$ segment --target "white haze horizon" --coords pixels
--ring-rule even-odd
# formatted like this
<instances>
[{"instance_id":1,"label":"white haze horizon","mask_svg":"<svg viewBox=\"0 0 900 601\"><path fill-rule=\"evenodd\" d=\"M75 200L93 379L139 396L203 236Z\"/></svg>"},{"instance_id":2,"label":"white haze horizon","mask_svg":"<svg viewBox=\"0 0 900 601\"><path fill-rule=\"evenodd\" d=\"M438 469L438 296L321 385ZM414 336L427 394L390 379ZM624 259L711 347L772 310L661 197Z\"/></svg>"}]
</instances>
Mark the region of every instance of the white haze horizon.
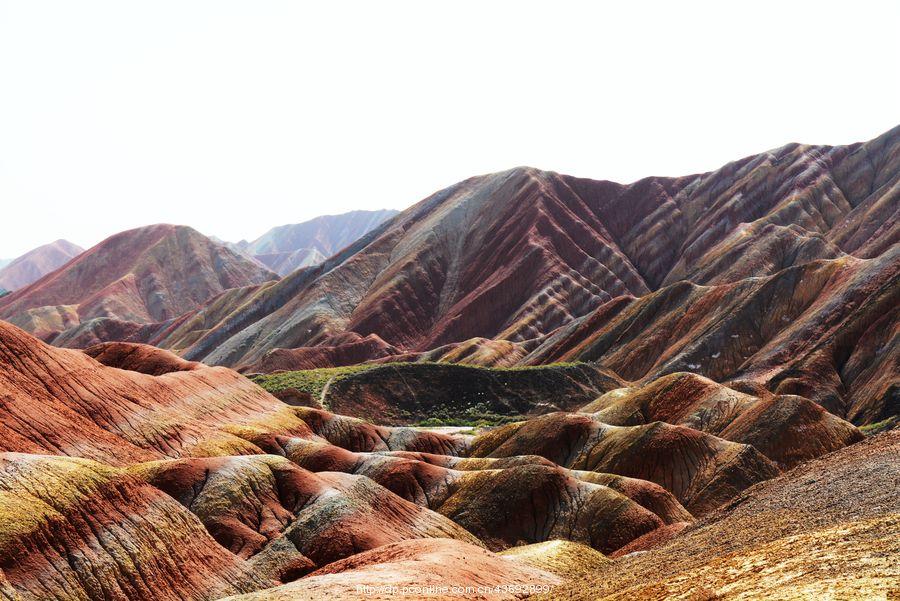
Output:
<instances>
[{"instance_id":1,"label":"white haze horizon","mask_svg":"<svg viewBox=\"0 0 900 601\"><path fill-rule=\"evenodd\" d=\"M273 227L353 210L404 209L436 191L468 177L524 165L577 176L629 183L648 176L678 176L710 171L732 161L790 143L841 145L870 140L900 123L895 26L900 20L900 3L757 2L750 8L712 2L643 2L617 6L572 2L459 2L446 5L416 2L332 2L319 7L293 2L165 1L150 3L0 0L0 258L11 258L61 237L86 248L120 231L155 223L177 223L230 242L256 238Z\"/></svg>"}]
</instances>

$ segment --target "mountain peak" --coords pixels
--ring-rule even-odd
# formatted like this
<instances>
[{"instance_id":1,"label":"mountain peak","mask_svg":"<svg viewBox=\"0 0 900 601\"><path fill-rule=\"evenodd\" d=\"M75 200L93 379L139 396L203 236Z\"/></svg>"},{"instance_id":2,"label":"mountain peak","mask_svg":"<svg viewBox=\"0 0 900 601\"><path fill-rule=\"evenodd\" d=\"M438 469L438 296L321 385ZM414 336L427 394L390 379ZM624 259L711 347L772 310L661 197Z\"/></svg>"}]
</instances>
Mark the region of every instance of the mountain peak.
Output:
<instances>
[{"instance_id":1,"label":"mountain peak","mask_svg":"<svg viewBox=\"0 0 900 601\"><path fill-rule=\"evenodd\" d=\"M275 274L187 226L168 224L155 224L127 230L111 236L64 265L24 288L4 297L0 303L0 316L45 337L72 325L73 315L75 322L102 317L140 324L165 321L193 309L225 289L257 284L277 278ZM66 324L59 323L61 307L68 307Z\"/></svg>"},{"instance_id":2,"label":"mountain peak","mask_svg":"<svg viewBox=\"0 0 900 601\"><path fill-rule=\"evenodd\" d=\"M23 288L64 264L82 252L82 248L64 239L60 239L53 242L40 246L9 262L0 270L0 287L12 291Z\"/></svg>"}]
</instances>

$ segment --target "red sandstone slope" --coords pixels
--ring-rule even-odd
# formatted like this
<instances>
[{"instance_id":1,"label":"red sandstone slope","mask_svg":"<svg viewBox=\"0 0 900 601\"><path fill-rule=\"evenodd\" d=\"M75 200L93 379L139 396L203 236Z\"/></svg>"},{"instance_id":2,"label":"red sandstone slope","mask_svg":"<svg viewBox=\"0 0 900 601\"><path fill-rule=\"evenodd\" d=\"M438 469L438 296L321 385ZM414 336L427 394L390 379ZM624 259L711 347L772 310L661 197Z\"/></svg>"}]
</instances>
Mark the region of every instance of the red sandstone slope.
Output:
<instances>
[{"instance_id":1,"label":"red sandstone slope","mask_svg":"<svg viewBox=\"0 0 900 601\"><path fill-rule=\"evenodd\" d=\"M117 368L156 376L179 371L190 371L200 369L205 366L197 362L189 362L168 351L148 345L119 342L109 342L95 345L84 350L85 354L108 366Z\"/></svg>"},{"instance_id":2,"label":"red sandstone slope","mask_svg":"<svg viewBox=\"0 0 900 601\"><path fill-rule=\"evenodd\" d=\"M773 395L760 386L756 396L737 391L692 373L676 373L653 381L640 388L622 388L605 394L580 410L607 424L623 426L647 424L657 421L686 426L735 442L751 445L784 469L859 441L864 437L856 428L806 398L790 395Z\"/></svg>"},{"instance_id":3,"label":"red sandstone slope","mask_svg":"<svg viewBox=\"0 0 900 601\"><path fill-rule=\"evenodd\" d=\"M366 477L329 472L316 474L297 466L286 458L270 455L237 457L191 458L141 464L133 470L149 482L173 497L199 518L217 541L243 559L251 558L261 573L272 573L285 580L356 553L390 543L415 538L451 538L481 545L473 535L443 516L403 499Z\"/></svg>"},{"instance_id":4,"label":"red sandstone slope","mask_svg":"<svg viewBox=\"0 0 900 601\"><path fill-rule=\"evenodd\" d=\"M249 381L228 369L207 367L155 376L105 366L80 351L52 348L11 325L0 321L0 427L0 450L80 456L116 465L165 457L177 457L210 446L223 445L241 449L241 440L222 429L227 426L273 423L286 431L301 435L312 435L307 426L290 412L288 407Z\"/></svg>"},{"instance_id":5,"label":"red sandstone slope","mask_svg":"<svg viewBox=\"0 0 900 601\"><path fill-rule=\"evenodd\" d=\"M652 484L600 473L596 482L532 456L490 460L453 457L467 447L467 439L403 428L386 428L316 410L288 407L229 369L188 364L150 347L117 343L90 350L108 366L82 352L50 347L9 324L0 321L0 450L16 451L0 458L0 515L18 518L0 521L0 579L6 591L27 599L63 598L66 590L84 591L84 598L122 597L204 599L293 579L325 563L388 543L423 537L449 537L476 543L472 530L494 549L563 536L609 552L667 523L693 519L669 494ZM514 494L521 519L501 520L495 515ZM104 462L46 456L42 454L80 456ZM190 578L178 575L179 566L192 572ZM314 475L307 470L347 472ZM212 455L256 455L208 458Z\"/></svg>"},{"instance_id":6,"label":"red sandstone slope","mask_svg":"<svg viewBox=\"0 0 900 601\"><path fill-rule=\"evenodd\" d=\"M730 442L692 429L659 422L637 426L610 426L588 415L561 413L554 413L496 429L476 438L471 453L474 457L502 458L530 454L539 455L570 469L613 474L655 482L670 492L695 516L709 512L748 486L775 476L779 472L778 467L752 446Z\"/></svg>"},{"instance_id":7,"label":"red sandstone slope","mask_svg":"<svg viewBox=\"0 0 900 601\"><path fill-rule=\"evenodd\" d=\"M0 452L0 598L18 601L38 601L62 599L113 599L182 601L186 599L211 599L232 593L251 591L278 584L217 544L196 518L171 497L124 470L84 459Z\"/></svg>"},{"instance_id":8,"label":"red sandstone slope","mask_svg":"<svg viewBox=\"0 0 900 601\"><path fill-rule=\"evenodd\" d=\"M9 324L0 324L0 450L26 451L0 456L0 516L17 516L0 521L0 591L15 599L66 598L67 591L78 591L81 598L207 599L289 582L319 567L321 572L259 595L322 594L319 577L326 574L342 595L341 582L365 583L388 573L409 584L439 582L438 571L454 573L461 583L482 582L469 568L482 557L493 574L512 578L520 561L572 577L583 566L601 566L597 554L666 538L695 520L678 499L701 516L758 481L776 476L779 470L756 449L685 427L662 424L611 427L586 414L554 414L494 430L475 439L404 428L389 428L311 408L289 407L227 368L188 363L160 349L125 343L102 344L88 353L51 347ZM686 421L718 394L714 384L690 378L686 386L715 389L694 406L664 414L650 412L641 393L620 398L619 413L627 413L626 400L656 418ZM565 561L554 552L556 542L498 558L472 543L497 550L561 538L584 545L563 544ZM745 433L767 428L771 420L742 419L757 409L751 403L723 432ZM413 566L398 566L391 549L413 549ZM787 423L821 435L807 414L799 425L791 414ZM43 456L35 453L83 456L104 461ZM436 559L429 549L447 547ZM356 569L371 561L374 571Z\"/></svg>"},{"instance_id":9,"label":"red sandstone slope","mask_svg":"<svg viewBox=\"0 0 900 601\"><path fill-rule=\"evenodd\" d=\"M376 336L404 353L419 353L477 338L505 341L512 356L519 358L557 330L591 314L617 297L643 297L679 286L676 282L747 286L758 276L771 277L823 261L882 261L898 239L898 198L900 171L900 127L868 143L839 147L791 145L744 159L707 174L677 178L650 178L628 185L582 179L526 168L472 178L432 195L317 268L303 270L266 289L195 337L185 356L231 366L265 365L269 351L309 346L336 347L350 336ZM292 355L279 354L278 367L285 367ZM307 351L297 361L316 363ZM816 290L825 303L830 290ZM185 339L190 332L181 330L174 338Z\"/></svg>"},{"instance_id":10,"label":"red sandstone slope","mask_svg":"<svg viewBox=\"0 0 900 601\"><path fill-rule=\"evenodd\" d=\"M0 299L0 316L32 332L47 338L95 318L112 318L119 321L143 324L168 320L196 308L224 290L258 283L277 278L274 274L188 227L168 225L155 225L124 232L111 237L80 255L74 260L30 285Z\"/></svg>"},{"instance_id":11,"label":"red sandstone slope","mask_svg":"<svg viewBox=\"0 0 900 601\"><path fill-rule=\"evenodd\" d=\"M521 599L527 591L538 592L550 590L562 580L549 571L535 567L514 557L504 557L465 543L443 539L415 540L392 544L365 552L327 566L296 582L256 593L231 597L221 601L386 601L400 597L431 599L435 601L448 601L463 598L503 601ZM466 587L471 587L471 592L466 592Z\"/></svg>"},{"instance_id":12,"label":"red sandstone slope","mask_svg":"<svg viewBox=\"0 0 900 601\"><path fill-rule=\"evenodd\" d=\"M41 246L9 262L0 269L0 289L13 291L23 288L60 267L81 253L85 249L65 240L58 240L52 243Z\"/></svg>"}]
</instances>

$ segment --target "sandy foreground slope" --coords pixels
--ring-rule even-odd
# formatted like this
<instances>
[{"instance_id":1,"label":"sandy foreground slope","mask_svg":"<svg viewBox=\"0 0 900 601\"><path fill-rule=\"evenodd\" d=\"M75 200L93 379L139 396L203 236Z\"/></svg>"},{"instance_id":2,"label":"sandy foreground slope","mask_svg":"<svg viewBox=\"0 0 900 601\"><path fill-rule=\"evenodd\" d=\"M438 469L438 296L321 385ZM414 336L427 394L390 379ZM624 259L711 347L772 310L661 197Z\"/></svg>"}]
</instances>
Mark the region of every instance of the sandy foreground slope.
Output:
<instances>
[{"instance_id":1,"label":"sandy foreground slope","mask_svg":"<svg viewBox=\"0 0 900 601\"><path fill-rule=\"evenodd\" d=\"M600 568L588 577L555 589L552 599L810 599L895 598L900 592L900 508L896 502L900 479L900 431L890 431L812 461L774 479L752 487L714 513L686 529L663 546L645 551L638 550Z\"/></svg>"}]
</instances>

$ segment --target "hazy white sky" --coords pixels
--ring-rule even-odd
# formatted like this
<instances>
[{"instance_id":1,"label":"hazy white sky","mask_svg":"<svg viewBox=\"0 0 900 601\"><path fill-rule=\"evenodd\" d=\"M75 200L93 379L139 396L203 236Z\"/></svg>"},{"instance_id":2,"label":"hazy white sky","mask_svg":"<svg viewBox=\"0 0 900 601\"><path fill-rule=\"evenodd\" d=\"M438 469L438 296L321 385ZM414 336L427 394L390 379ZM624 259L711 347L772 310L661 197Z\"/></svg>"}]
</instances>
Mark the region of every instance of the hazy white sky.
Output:
<instances>
[{"instance_id":1,"label":"hazy white sky","mask_svg":"<svg viewBox=\"0 0 900 601\"><path fill-rule=\"evenodd\" d=\"M588 177L626 182L648 175L678 175L713 169L728 161L794 141L840 144L871 138L900 122L899 2L539 2L374 2L82 1L0 0L0 257L10 257L61 236L86 247L122 229L158 222L183 223L226 239L254 238L272 226L359 208L405 208L434 191L471 175L527 165Z\"/></svg>"}]
</instances>

